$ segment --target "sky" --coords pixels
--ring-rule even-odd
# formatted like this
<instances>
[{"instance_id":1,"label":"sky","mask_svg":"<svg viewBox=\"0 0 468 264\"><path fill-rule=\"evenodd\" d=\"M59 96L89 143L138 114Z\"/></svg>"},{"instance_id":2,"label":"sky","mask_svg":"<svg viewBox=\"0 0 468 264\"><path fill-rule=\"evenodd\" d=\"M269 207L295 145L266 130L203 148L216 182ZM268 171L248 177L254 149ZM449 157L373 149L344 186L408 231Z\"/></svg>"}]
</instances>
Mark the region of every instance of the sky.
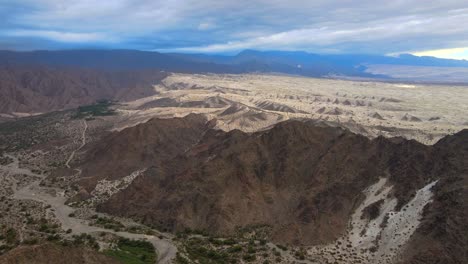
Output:
<instances>
[{"instance_id":1,"label":"sky","mask_svg":"<svg viewBox=\"0 0 468 264\"><path fill-rule=\"evenodd\" d=\"M270 50L298 50L319 53L399 54L406 53L468 60L468 1L464 0L394 0L390 1L378 0L235 0L84 0L65 1L53 0L0 0L0 49L16 50L101 48L151 50L165 52L176 52L233 54L245 49Z\"/></svg>"}]
</instances>

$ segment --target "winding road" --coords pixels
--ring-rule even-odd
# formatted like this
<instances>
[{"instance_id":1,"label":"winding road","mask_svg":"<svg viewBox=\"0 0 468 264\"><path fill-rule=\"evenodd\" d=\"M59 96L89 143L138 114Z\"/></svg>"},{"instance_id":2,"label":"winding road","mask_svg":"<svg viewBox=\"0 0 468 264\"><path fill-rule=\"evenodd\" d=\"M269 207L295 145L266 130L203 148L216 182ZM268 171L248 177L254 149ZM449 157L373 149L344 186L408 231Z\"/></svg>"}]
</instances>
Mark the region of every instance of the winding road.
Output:
<instances>
[{"instance_id":1,"label":"winding road","mask_svg":"<svg viewBox=\"0 0 468 264\"><path fill-rule=\"evenodd\" d=\"M89 225L88 221L68 216L74 212L74 208L65 205L66 197L63 196L63 192L58 192L57 196L53 196L44 191L39 185L39 181L36 181L24 188L14 191L13 198L21 200L35 200L51 206L49 210L53 209L55 216L61 223L63 230L71 229L73 234L104 232L112 233L119 236L131 239L142 239L147 240L153 244L158 254L158 261L156 262L161 264L170 263L174 259L177 251L176 247L173 245L169 239L161 239L156 236L142 234L138 234L126 232L116 232L111 230Z\"/></svg>"}]
</instances>

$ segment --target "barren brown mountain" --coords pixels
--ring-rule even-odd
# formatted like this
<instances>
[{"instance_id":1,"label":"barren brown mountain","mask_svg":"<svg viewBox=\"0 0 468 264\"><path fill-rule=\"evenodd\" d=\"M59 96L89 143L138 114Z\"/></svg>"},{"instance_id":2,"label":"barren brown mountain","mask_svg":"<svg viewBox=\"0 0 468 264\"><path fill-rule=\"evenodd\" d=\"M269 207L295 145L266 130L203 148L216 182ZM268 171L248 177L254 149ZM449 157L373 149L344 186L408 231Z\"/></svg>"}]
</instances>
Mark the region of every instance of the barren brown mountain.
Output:
<instances>
[{"instance_id":1,"label":"barren brown mountain","mask_svg":"<svg viewBox=\"0 0 468 264\"><path fill-rule=\"evenodd\" d=\"M391 196L397 199L396 211L400 211L415 196L416 192L431 182L439 180L434 190L434 202L429 204L424 212L421 226L406 246L405 263L461 263L467 259L467 209L466 204L468 171L466 159L468 152L468 130L445 138L433 146L426 146L415 141L398 138L389 139L381 137L372 140L337 127L330 127L319 122L293 120L280 123L265 131L246 133L236 130L225 132L211 128L213 123L198 115L191 115L184 118L158 119L113 133L89 151L86 158L75 166L83 168L82 185L89 195L100 179L116 180L139 170L147 170L126 188L112 196L97 208L102 211L139 220L166 230L175 231L186 228L203 229L216 234L230 234L240 227L266 225L271 227L271 239L281 243L312 245L329 243L346 233L351 214L363 200L363 190L381 178L387 178L392 186Z\"/></svg>"},{"instance_id":2,"label":"barren brown mountain","mask_svg":"<svg viewBox=\"0 0 468 264\"><path fill-rule=\"evenodd\" d=\"M38 66L0 66L0 114L30 114L47 112L64 109L74 108L81 105L90 104L102 99L127 101L156 94L152 86L167 75L157 70L125 71L104 71L89 69L62 69Z\"/></svg>"},{"instance_id":3,"label":"barren brown mountain","mask_svg":"<svg viewBox=\"0 0 468 264\"><path fill-rule=\"evenodd\" d=\"M105 179L115 180L126 176L139 169L146 168L164 161L172 159L178 155L182 154L198 142L205 132L213 126L213 123L208 122L203 116L197 115L190 115L184 118L166 119L153 119L146 123L119 132L115 132L107 136L88 152L83 162L87 165L83 169L83 174L86 179L83 183L90 191L98 180Z\"/></svg>"}]
</instances>

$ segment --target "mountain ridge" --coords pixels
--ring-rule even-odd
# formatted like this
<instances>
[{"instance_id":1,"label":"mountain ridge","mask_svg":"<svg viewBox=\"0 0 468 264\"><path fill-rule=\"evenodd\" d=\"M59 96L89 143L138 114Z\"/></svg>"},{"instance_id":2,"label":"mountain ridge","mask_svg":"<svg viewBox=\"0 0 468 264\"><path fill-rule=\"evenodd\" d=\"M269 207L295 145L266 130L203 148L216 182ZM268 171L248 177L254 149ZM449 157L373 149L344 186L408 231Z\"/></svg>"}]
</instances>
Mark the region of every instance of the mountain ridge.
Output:
<instances>
[{"instance_id":1,"label":"mountain ridge","mask_svg":"<svg viewBox=\"0 0 468 264\"><path fill-rule=\"evenodd\" d=\"M41 66L35 65L33 66L0 66L0 113L4 114L21 113L25 114L40 113L73 108L83 105L92 104L99 100L134 100L143 97L154 95L153 85L168 75L157 70L123 71L111 71L84 69L75 69Z\"/></svg>"},{"instance_id":2,"label":"mountain ridge","mask_svg":"<svg viewBox=\"0 0 468 264\"><path fill-rule=\"evenodd\" d=\"M189 126L204 128L202 133L195 133L189 148L182 146L171 156L152 155L149 162L136 167L118 168L122 176L134 170L146 170L125 189L113 195L96 207L101 211L112 214L132 218L168 231L180 231L186 228L206 230L213 234L229 235L239 227L255 226L260 224L272 227L270 237L274 241L299 245L314 245L332 242L344 234L353 211L363 198L362 191L383 176L394 186L390 196L397 198L396 211L403 211L405 205L414 197L415 193L429 182L439 180L435 188L434 206L445 206L466 197L466 188L453 188L467 179L467 166L462 159L467 153L468 130L464 130L452 136L448 136L433 146L427 146L412 140L378 138L371 140L338 127L329 127L320 122L291 120L279 123L270 129L249 134L238 130L225 132L204 127L207 121L195 114L183 119L154 119L147 124L141 124L139 128L127 128L124 135L139 134L142 128L157 125L159 132L170 138L191 134L190 128L167 134L159 123L188 122ZM451 207L450 211L438 211L429 205L421 226L430 226L441 219L458 219L467 213L463 207ZM94 184L101 179L115 180L116 171L88 173L84 170L81 185L91 194ZM449 247L459 247L467 242L452 236L457 232L463 232L463 226L450 226L442 247L441 256L447 256ZM145 156L148 150L161 147L144 140L139 143L146 147L133 149L129 155L136 157ZM409 258L419 258L428 254L426 250L439 243L430 244L425 248L411 242L406 247L417 248ZM426 242L436 238L432 232L417 229L414 239ZM90 157L81 163L75 164L76 168L101 167ZM120 142L120 132L104 140L106 145L116 145L111 142ZM104 156L108 164L117 162L109 156ZM125 145L135 145L129 142L119 146L129 152ZM450 194L447 200L447 194L455 191L461 195ZM461 145L453 149L452 144ZM122 153L114 149L111 153ZM460 260L464 256L455 256Z\"/></svg>"}]
</instances>

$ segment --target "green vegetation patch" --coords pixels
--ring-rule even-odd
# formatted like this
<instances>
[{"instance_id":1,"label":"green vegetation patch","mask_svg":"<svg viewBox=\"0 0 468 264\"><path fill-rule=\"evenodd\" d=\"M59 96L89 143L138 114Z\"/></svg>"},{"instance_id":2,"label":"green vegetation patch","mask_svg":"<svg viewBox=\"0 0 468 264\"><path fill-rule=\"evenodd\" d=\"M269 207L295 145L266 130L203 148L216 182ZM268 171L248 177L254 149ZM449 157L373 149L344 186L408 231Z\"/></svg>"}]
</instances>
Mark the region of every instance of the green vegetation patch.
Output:
<instances>
[{"instance_id":1,"label":"green vegetation patch","mask_svg":"<svg viewBox=\"0 0 468 264\"><path fill-rule=\"evenodd\" d=\"M267 244L267 237L272 227L265 225L254 225L243 229L239 228L233 236L225 237L221 237L213 236L203 230L195 230L187 229L176 234L175 240L178 244L179 253L176 257L175 263L182 264L190 263L207 264L230 263L261 263L265 262L268 263L276 257L270 252L270 248Z\"/></svg>"},{"instance_id":2,"label":"green vegetation patch","mask_svg":"<svg viewBox=\"0 0 468 264\"><path fill-rule=\"evenodd\" d=\"M95 104L83 106L78 107L76 114L72 117L75 119L91 119L95 116L107 116L114 115L116 114L114 110L109 108L113 103L111 101L107 100L100 100L95 103Z\"/></svg>"},{"instance_id":3,"label":"green vegetation patch","mask_svg":"<svg viewBox=\"0 0 468 264\"><path fill-rule=\"evenodd\" d=\"M155 235L157 234L151 229L145 226L130 226L125 229L128 232L138 234Z\"/></svg>"},{"instance_id":4,"label":"green vegetation patch","mask_svg":"<svg viewBox=\"0 0 468 264\"><path fill-rule=\"evenodd\" d=\"M81 233L83 234L78 235L74 235L72 236L72 240L64 240L60 243L64 246L71 246L69 245L78 246L83 245L92 248L96 250L99 250L100 248L99 244L93 236L89 234Z\"/></svg>"},{"instance_id":5,"label":"green vegetation patch","mask_svg":"<svg viewBox=\"0 0 468 264\"><path fill-rule=\"evenodd\" d=\"M154 246L150 242L142 240L132 240L124 238L120 238L115 248L113 249L103 251L107 255L115 258L121 262L125 264L152 264L156 262L157 256Z\"/></svg>"},{"instance_id":6,"label":"green vegetation patch","mask_svg":"<svg viewBox=\"0 0 468 264\"><path fill-rule=\"evenodd\" d=\"M196 260L200 263L230 263L230 256L226 252L222 252L199 245L190 245L185 247L185 249L187 253L191 260Z\"/></svg>"},{"instance_id":7,"label":"green vegetation patch","mask_svg":"<svg viewBox=\"0 0 468 264\"><path fill-rule=\"evenodd\" d=\"M6 243L9 244L14 244L17 240L17 235L18 237L16 230L12 228L8 228L10 229L7 229L5 237L6 237Z\"/></svg>"},{"instance_id":8,"label":"green vegetation patch","mask_svg":"<svg viewBox=\"0 0 468 264\"><path fill-rule=\"evenodd\" d=\"M94 225L103 227L107 229L111 229L117 232L122 230L126 228L125 227L123 224L116 220L112 218L102 217L97 217L97 218L94 223Z\"/></svg>"},{"instance_id":9,"label":"green vegetation patch","mask_svg":"<svg viewBox=\"0 0 468 264\"><path fill-rule=\"evenodd\" d=\"M1 255L10 250L16 247L19 243L18 239L18 235L15 229L11 228L6 227L8 226L2 225L0 228L0 255Z\"/></svg>"}]
</instances>

